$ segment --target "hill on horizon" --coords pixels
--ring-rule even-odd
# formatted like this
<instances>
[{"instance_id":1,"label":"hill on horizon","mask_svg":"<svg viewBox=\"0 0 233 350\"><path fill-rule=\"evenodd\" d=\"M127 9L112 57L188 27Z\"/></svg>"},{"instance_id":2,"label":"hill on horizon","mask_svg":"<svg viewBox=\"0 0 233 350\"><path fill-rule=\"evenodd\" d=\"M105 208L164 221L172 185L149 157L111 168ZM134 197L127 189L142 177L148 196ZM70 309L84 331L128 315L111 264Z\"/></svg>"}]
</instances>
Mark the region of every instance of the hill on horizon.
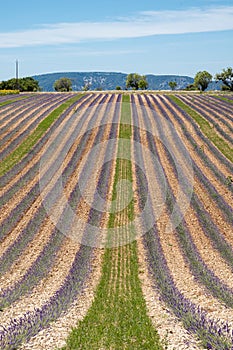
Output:
<instances>
[{"instance_id":1,"label":"hill on horizon","mask_svg":"<svg viewBox=\"0 0 233 350\"><path fill-rule=\"evenodd\" d=\"M124 73L112 72L59 72L55 73L49 73L31 76L38 81L42 91L54 91L53 85L55 81L63 77L71 79L72 83L72 87L73 91L81 91L85 84L89 83L91 86L90 90L115 90L116 86L120 86L123 90L125 87L126 79L128 74ZM148 87L149 90L170 90L169 83L171 81L176 81L177 85L177 90L183 89L188 85L193 83L194 79L188 76L170 75L157 75L149 74L146 75L149 86ZM214 82L210 84L208 89L220 89L220 85Z\"/></svg>"},{"instance_id":2,"label":"hill on horizon","mask_svg":"<svg viewBox=\"0 0 233 350\"><path fill-rule=\"evenodd\" d=\"M91 84L91 90L99 89L106 90L115 90L116 86L119 86L123 89L125 89L126 79L128 74L124 73L110 72L59 72L55 73L50 73L31 76L38 81L42 91L54 91L53 85L55 81L63 77L71 78L72 84L72 89L75 91L81 91L86 83ZM155 90L163 90L170 89L168 84L171 80L177 82L177 88L181 89L186 87L189 84L193 83L193 78L187 76L169 75L156 75L150 74L146 75L149 86L148 89Z\"/></svg>"}]
</instances>

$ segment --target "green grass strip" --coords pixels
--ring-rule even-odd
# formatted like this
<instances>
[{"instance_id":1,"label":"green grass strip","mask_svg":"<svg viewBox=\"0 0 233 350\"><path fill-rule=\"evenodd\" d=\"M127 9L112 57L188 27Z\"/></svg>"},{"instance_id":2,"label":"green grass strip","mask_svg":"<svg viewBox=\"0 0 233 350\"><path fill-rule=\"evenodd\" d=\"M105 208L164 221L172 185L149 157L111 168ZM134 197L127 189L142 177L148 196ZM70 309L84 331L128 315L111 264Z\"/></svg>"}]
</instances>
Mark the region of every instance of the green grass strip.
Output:
<instances>
[{"instance_id":1,"label":"green grass strip","mask_svg":"<svg viewBox=\"0 0 233 350\"><path fill-rule=\"evenodd\" d=\"M4 175L16 164L24 157L49 128L53 123L61 114L63 112L71 105L76 101L80 99L84 95L80 94L71 98L62 104L57 108L50 113L45 119L41 121L37 127L19 146L11 153L5 158L1 161L0 168L0 176Z\"/></svg>"},{"instance_id":2,"label":"green grass strip","mask_svg":"<svg viewBox=\"0 0 233 350\"><path fill-rule=\"evenodd\" d=\"M226 143L224 139L221 138L211 126L207 120L189 106L187 105L177 97L175 96L169 96L169 98L175 102L175 103L192 117L200 127L201 130L225 156L231 161L233 161L233 151L231 147Z\"/></svg>"},{"instance_id":3,"label":"green grass strip","mask_svg":"<svg viewBox=\"0 0 233 350\"><path fill-rule=\"evenodd\" d=\"M20 101L21 100L29 98L31 96L24 96L20 97L16 99L9 100L1 102L0 101L0 106L2 106L10 104L14 102Z\"/></svg>"},{"instance_id":4,"label":"green grass strip","mask_svg":"<svg viewBox=\"0 0 233 350\"><path fill-rule=\"evenodd\" d=\"M139 273L137 243L134 241L133 243L112 248L106 248L103 258L102 273L100 281L96 291L94 300L92 305L83 321L79 322L76 328L73 329L67 340L67 344L62 350L75 350L73 349L92 350L109 349L113 350L128 349L163 350L158 334L146 312L146 306L141 287ZM130 140L132 136L132 132L130 123L131 119L130 97L126 95L123 99L121 114L121 121L119 133L118 154L115 170L112 199L121 196L120 200L124 200L127 204L129 199L123 190L116 187L120 180L126 179L132 183L132 165L130 160L119 158L122 151L121 147L126 147L122 139ZM127 216L128 222L132 222L132 215L134 208L134 202L132 199L123 211L112 213L109 218L108 227L113 228ZM132 223L129 230L121 233L135 237L135 229ZM124 151L130 152L130 142L129 149ZM108 239L114 239L115 236Z\"/></svg>"},{"instance_id":5,"label":"green grass strip","mask_svg":"<svg viewBox=\"0 0 233 350\"><path fill-rule=\"evenodd\" d=\"M228 98L216 95L215 97L221 100L225 101L229 103L233 103L233 100L228 99Z\"/></svg>"}]
</instances>

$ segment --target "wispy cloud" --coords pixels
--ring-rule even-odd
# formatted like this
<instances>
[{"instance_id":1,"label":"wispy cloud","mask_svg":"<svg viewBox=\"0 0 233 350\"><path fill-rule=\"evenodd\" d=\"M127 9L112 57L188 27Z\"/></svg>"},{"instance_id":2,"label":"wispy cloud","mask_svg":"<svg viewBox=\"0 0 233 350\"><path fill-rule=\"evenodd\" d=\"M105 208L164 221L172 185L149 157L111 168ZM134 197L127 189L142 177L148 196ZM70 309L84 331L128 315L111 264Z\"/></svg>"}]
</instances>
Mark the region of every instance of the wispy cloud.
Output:
<instances>
[{"instance_id":1,"label":"wispy cloud","mask_svg":"<svg viewBox=\"0 0 233 350\"><path fill-rule=\"evenodd\" d=\"M117 39L142 37L155 35L174 34L180 34L229 30L233 30L233 6L224 7L201 9L194 8L186 10L176 11L150 11L142 12L133 17L117 19L113 21L105 22L89 22L67 23L59 23L51 25L45 25L39 28L13 32L0 33L0 48L5 48L44 45L54 45L78 43L82 41L99 40L112 40Z\"/></svg>"},{"instance_id":2,"label":"wispy cloud","mask_svg":"<svg viewBox=\"0 0 233 350\"><path fill-rule=\"evenodd\" d=\"M144 50L127 49L123 50L89 50L85 49L79 50L75 50L71 47L67 48L67 46L65 47L59 47L54 50L47 52L47 55L54 57L54 53L60 56L61 58L64 54L67 58L67 54L70 57L75 57L86 56L90 57L94 56L98 56L102 57L105 56L132 55L140 53L144 53Z\"/></svg>"}]
</instances>

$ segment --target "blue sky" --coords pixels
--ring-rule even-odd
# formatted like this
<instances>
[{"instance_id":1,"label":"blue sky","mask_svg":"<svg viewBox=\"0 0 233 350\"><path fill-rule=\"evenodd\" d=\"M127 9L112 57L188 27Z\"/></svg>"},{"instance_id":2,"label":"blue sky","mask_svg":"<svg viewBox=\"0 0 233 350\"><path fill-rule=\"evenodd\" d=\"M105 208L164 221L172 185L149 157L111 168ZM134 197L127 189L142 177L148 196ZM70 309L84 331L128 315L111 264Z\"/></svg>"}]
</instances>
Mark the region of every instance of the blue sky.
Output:
<instances>
[{"instance_id":1,"label":"blue sky","mask_svg":"<svg viewBox=\"0 0 233 350\"><path fill-rule=\"evenodd\" d=\"M213 75L225 68L233 65L233 0L187 0L183 1L173 0L110 1L102 0L95 1L61 0L41 0L35 2L31 0L12 1L2 1L0 8L0 81L9 79L15 76L15 60L19 59L19 73L20 77L53 72L84 71L96 71L137 72L141 74L173 74L193 76L200 70L207 70Z\"/></svg>"}]
</instances>

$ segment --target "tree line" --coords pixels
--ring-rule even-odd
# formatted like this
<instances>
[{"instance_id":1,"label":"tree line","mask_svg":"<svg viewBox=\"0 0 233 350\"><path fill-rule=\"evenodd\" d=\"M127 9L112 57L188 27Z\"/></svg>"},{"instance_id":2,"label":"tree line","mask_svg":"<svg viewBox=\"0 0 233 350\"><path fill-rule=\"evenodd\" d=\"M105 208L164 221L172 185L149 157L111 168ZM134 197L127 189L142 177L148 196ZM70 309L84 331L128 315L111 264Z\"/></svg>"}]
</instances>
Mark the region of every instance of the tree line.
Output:
<instances>
[{"instance_id":1,"label":"tree line","mask_svg":"<svg viewBox=\"0 0 233 350\"><path fill-rule=\"evenodd\" d=\"M198 71L194 78L194 83L187 86L184 90L196 90L205 91L208 87L209 83L213 81L213 76L209 72L205 71ZM137 73L131 73L127 75L125 88L122 89L140 90L145 90L148 88L148 84L147 79L145 75L141 75ZM223 85L222 85L221 89L225 91L233 91L233 70L230 66L229 68L223 69L221 73L217 73L214 78L216 82L222 81ZM72 83L70 79L65 77L57 80L54 84L54 89L57 91L72 91ZM174 91L177 87L177 81L170 81L168 86ZM83 87L83 91L87 91L91 89L91 83L85 83ZM116 86L116 90L122 90L121 86ZM97 88L96 90L101 90L101 88Z\"/></svg>"},{"instance_id":2,"label":"tree line","mask_svg":"<svg viewBox=\"0 0 233 350\"><path fill-rule=\"evenodd\" d=\"M39 82L31 77L27 77L18 79L13 78L7 81L0 82L0 90L18 90L21 92L32 92L41 91L39 84ZM125 87L116 86L116 90L128 89L133 90L145 90L148 88L148 84L147 79L145 75L141 75L137 73L131 73L127 75ZM205 71L198 71L194 78L194 83L187 86L184 90L196 90L205 91L213 80L213 76L209 72ZM214 78L216 82L221 81L223 82L221 89L224 91L233 91L233 70L230 66L229 68L223 69L221 73L217 73ZM57 80L56 80L53 86L55 91L64 92L72 91L72 82L70 78L63 77ZM177 89L177 81L169 81L169 87L173 90ZM91 89L91 83L86 82L84 85L82 91L87 91ZM100 87L95 90L102 90Z\"/></svg>"},{"instance_id":3,"label":"tree line","mask_svg":"<svg viewBox=\"0 0 233 350\"><path fill-rule=\"evenodd\" d=\"M212 82L213 77L209 72L205 71L200 71L195 75L194 79L194 83L187 86L187 90L195 90L197 89L201 91L205 91L208 87L209 83ZM217 73L214 78L216 82L221 81L222 81L223 85L221 86L221 90L226 91L233 91L233 70L231 67L227 67L229 68L223 69L221 73Z\"/></svg>"},{"instance_id":4,"label":"tree line","mask_svg":"<svg viewBox=\"0 0 233 350\"><path fill-rule=\"evenodd\" d=\"M22 78L18 78L20 79L13 78L9 80L0 82L0 90L18 90L21 92L33 92L40 91L39 82L33 78L31 77L26 77Z\"/></svg>"}]
</instances>

